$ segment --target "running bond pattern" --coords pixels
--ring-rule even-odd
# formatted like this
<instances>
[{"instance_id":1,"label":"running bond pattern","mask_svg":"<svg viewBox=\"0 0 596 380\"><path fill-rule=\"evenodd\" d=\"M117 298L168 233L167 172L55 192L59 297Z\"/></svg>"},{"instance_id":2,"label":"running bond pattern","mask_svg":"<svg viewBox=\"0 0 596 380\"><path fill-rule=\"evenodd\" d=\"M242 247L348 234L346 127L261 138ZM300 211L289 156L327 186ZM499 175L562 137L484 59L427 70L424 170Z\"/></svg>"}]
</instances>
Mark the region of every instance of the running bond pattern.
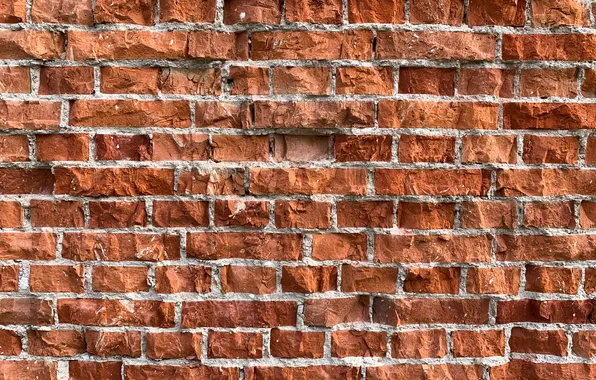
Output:
<instances>
[{"instance_id":1,"label":"running bond pattern","mask_svg":"<svg viewBox=\"0 0 596 380\"><path fill-rule=\"evenodd\" d=\"M596 37L593 2L574 0L63 0L0 0L0 379L218 379L225 380L301 379L360 380L417 379L515 380L596 379L596 135Z\"/></svg>"}]
</instances>

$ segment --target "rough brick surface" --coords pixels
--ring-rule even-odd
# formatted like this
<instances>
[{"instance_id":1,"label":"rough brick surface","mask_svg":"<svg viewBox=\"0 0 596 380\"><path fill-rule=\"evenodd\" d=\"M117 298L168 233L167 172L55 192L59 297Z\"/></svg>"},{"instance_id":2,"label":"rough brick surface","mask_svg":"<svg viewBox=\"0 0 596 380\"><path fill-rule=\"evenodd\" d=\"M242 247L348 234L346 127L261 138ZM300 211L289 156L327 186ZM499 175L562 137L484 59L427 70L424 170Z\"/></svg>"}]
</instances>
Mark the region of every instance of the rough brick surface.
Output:
<instances>
[{"instance_id":1,"label":"rough brick surface","mask_svg":"<svg viewBox=\"0 0 596 380\"><path fill-rule=\"evenodd\" d=\"M596 0L0 0L0 335L0 379L97 380L205 379L224 380L417 380L592 380L596 371Z\"/></svg>"}]
</instances>

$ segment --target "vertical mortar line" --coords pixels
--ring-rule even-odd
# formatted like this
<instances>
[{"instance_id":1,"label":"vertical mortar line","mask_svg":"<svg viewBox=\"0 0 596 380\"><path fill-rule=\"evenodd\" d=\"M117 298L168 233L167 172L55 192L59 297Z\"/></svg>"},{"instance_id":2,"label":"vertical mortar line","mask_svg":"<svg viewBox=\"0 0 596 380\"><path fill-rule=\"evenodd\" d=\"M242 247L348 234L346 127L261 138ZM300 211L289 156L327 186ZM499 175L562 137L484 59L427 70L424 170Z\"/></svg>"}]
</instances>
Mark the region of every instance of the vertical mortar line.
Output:
<instances>
[{"instance_id":1,"label":"vertical mortar line","mask_svg":"<svg viewBox=\"0 0 596 380\"><path fill-rule=\"evenodd\" d=\"M26 0L26 18L25 22L28 24L32 23L31 12L32 10L33 0Z\"/></svg>"},{"instance_id":2,"label":"vertical mortar line","mask_svg":"<svg viewBox=\"0 0 596 380\"><path fill-rule=\"evenodd\" d=\"M585 78L585 68L583 67L578 67L577 70L577 75L576 79L577 79L576 83L577 89L576 87L577 95L577 99L579 100L584 99L582 91L582 86L584 82Z\"/></svg>"},{"instance_id":3,"label":"vertical mortar line","mask_svg":"<svg viewBox=\"0 0 596 380\"><path fill-rule=\"evenodd\" d=\"M524 136L523 132L519 132L516 137L517 141L517 160L518 164L523 164L524 162L524 153L523 155L524 147Z\"/></svg>"},{"instance_id":4,"label":"vertical mortar line","mask_svg":"<svg viewBox=\"0 0 596 380\"><path fill-rule=\"evenodd\" d=\"M467 25L468 23L469 4L469 2L471 0L464 0L464 4L463 21L463 25Z\"/></svg>"},{"instance_id":5,"label":"vertical mortar line","mask_svg":"<svg viewBox=\"0 0 596 380\"><path fill-rule=\"evenodd\" d=\"M405 24L409 24L410 22L410 9L411 3L410 5L410 0L404 0L404 22Z\"/></svg>"},{"instance_id":6,"label":"vertical mortar line","mask_svg":"<svg viewBox=\"0 0 596 380\"><path fill-rule=\"evenodd\" d=\"M154 26L158 26L160 23L160 1L162 0L155 0L154 9L154 21L153 19Z\"/></svg>"},{"instance_id":7,"label":"vertical mortar line","mask_svg":"<svg viewBox=\"0 0 596 380\"><path fill-rule=\"evenodd\" d=\"M343 25L348 25L349 23L349 13L348 6L349 8L348 0L342 0L342 19Z\"/></svg>"},{"instance_id":8,"label":"vertical mortar line","mask_svg":"<svg viewBox=\"0 0 596 380\"><path fill-rule=\"evenodd\" d=\"M216 0L216 14L215 21L214 25L220 27L224 25L224 0Z\"/></svg>"},{"instance_id":9,"label":"vertical mortar line","mask_svg":"<svg viewBox=\"0 0 596 380\"><path fill-rule=\"evenodd\" d=\"M400 68L398 65L397 67L393 67L393 72L392 70L394 86L393 87L393 94L394 96L398 95L399 91L399 76Z\"/></svg>"}]
</instances>

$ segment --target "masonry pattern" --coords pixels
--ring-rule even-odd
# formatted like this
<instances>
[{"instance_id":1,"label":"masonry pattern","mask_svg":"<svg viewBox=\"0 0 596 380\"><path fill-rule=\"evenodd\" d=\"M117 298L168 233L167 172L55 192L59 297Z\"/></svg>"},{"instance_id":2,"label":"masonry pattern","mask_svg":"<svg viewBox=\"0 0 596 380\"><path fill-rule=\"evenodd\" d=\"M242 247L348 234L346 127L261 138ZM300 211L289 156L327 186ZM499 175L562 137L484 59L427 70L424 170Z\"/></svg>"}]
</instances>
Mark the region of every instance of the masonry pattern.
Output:
<instances>
[{"instance_id":1,"label":"masonry pattern","mask_svg":"<svg viewBox=\"0 0 596 380\"><path fill-rule=\"evenodd\" d=\"M101 380L200 379L241 380L291 379L368 380L411 379L493 380L596 379L596 141L596 58L595 7L589 0L0 0L0 379Z\"/></svg>"}]
</instances>

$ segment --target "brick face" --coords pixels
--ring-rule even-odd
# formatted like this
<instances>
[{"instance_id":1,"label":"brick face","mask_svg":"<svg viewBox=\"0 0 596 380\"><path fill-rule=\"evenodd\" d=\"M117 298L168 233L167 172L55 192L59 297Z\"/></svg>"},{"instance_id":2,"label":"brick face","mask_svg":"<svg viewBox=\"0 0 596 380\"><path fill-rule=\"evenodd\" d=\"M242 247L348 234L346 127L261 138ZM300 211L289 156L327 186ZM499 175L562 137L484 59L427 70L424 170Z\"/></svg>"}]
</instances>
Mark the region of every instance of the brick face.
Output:
<instances>
[{"instance_id":1,"label":"brick face","mask_svg":"<svg viewBox=\"0 0 596 380\"><path fill-rule=\"evenodd\" d=\"M0 333L0 379L142 380L155 379L326 379L330 380L447 379L485 380L594 379L596 284L596 93L596 4L583 0L0 0Z\"/></svg>"}]
</instances>

